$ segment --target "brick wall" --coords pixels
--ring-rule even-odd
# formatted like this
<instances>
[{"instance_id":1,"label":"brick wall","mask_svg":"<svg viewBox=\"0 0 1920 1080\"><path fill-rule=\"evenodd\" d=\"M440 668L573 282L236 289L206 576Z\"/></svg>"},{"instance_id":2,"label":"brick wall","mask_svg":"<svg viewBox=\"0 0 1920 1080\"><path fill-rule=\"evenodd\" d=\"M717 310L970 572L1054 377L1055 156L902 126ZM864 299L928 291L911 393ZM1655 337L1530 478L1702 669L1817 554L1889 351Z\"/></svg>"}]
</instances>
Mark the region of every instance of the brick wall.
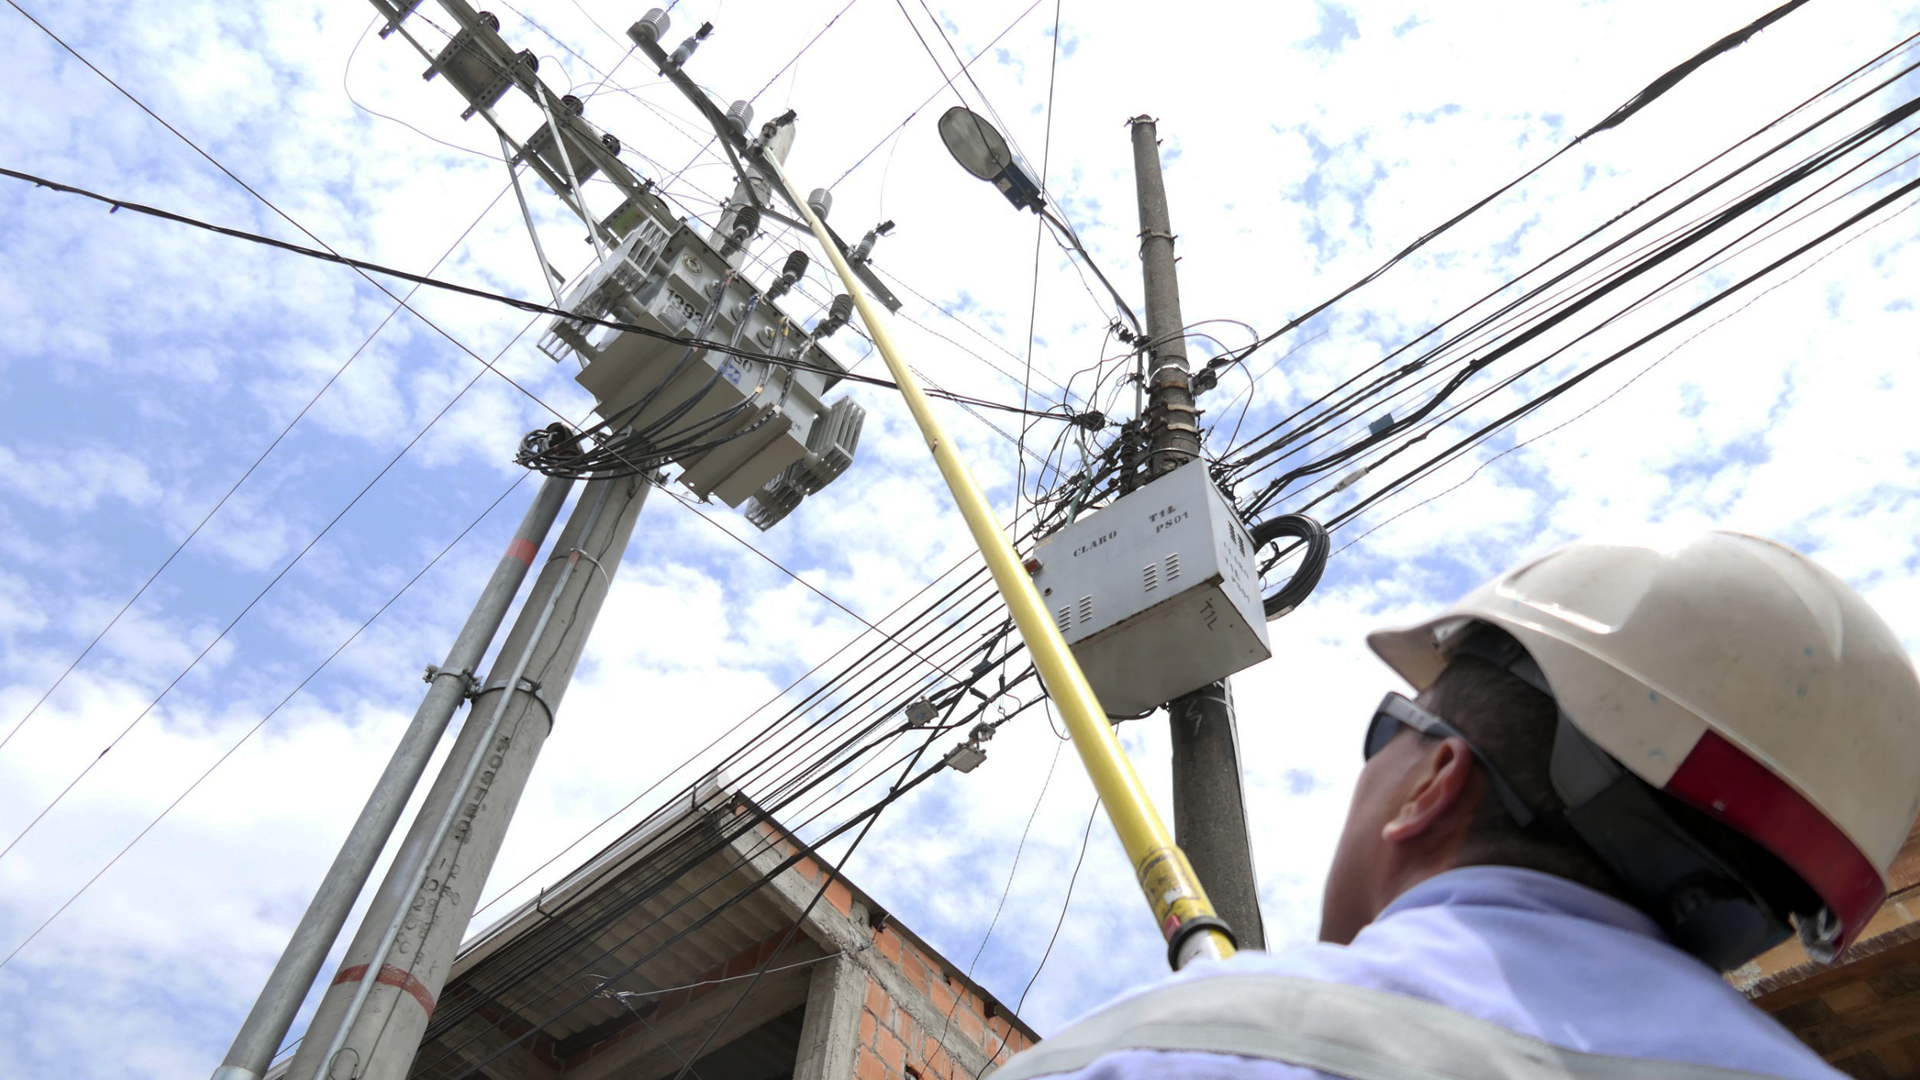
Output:
<instances>
[{"instance_id":1,"label":"brick wall","mask_svg":"<svg viewBox=\"0 0 1920 1080\"><path fill-rule=\"evenodd\" d=\"M867 975L850 1080L970 1080L987 1061L1003 1062L1035 1041L1009 1018L1005 1009L979 992L940 958L894 927L871 931L871 948L852 948ZM844 880L830 880L813 917L833 919L824 908L849 922L856 933L864 933L872 916L863 897L858 902ZM789 835L772 822L762 822L752 835L773 856L784 859L802 851ZM816 860L803 856L789 870L801 885L795 896L809 897L827 876Z\"/></svg>"},{"instance_id":2,"label":"brick wall","mask_svg":"<svg viewBox=\"0 0 1920 1080\"><path fill-rule=\"evenodd\" d=\"M1010 1023L1002 1010L970 989L939 961L896 933L884 930L875 935L875 947L931 1004L939 1020L930 1025L919 1022L870 977L860 1021L854 1080L968 1080L972 1073L956 1065L951 1051L966 1044L991 1059L997 1054L1001 1061L1032 1044L1024 1032Z\"/></svg>"}]
</instances>

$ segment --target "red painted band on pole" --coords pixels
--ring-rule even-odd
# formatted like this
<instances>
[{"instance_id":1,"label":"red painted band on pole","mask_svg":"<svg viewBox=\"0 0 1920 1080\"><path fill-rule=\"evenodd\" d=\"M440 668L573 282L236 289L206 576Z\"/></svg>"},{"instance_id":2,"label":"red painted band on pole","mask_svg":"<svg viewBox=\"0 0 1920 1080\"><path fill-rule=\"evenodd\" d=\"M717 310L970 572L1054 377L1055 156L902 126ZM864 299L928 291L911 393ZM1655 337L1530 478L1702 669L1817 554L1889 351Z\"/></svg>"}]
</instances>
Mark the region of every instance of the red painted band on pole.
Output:
<instances>
[{"instance_id":1,"label":"red painted band on pole","mask_svg":"<svg viewBox=\"0 0 1920 1080\"><path fill-rule=\"evenodd\" d=\"M529 567L537 553L537 546L532 542L523 538L516 538L508 546L506 550L507 556L517 559Z\"/></svg>"},{"instance_id":2,"label":"red painted band on pole","mask_svg":"<svg viewBox=\"0 0 1920 1080\"><path fill-rule=\"evenodd\" d=\"M392 965L383 965L376 980L378 984L396 987L411 995L421 1006L430 1018L436 1008L434 997L420 981L409 972ZM357 982L365 977L368 965L362 964L342 969L333 981L334 985Z\"/></svg>"}]
</instances>

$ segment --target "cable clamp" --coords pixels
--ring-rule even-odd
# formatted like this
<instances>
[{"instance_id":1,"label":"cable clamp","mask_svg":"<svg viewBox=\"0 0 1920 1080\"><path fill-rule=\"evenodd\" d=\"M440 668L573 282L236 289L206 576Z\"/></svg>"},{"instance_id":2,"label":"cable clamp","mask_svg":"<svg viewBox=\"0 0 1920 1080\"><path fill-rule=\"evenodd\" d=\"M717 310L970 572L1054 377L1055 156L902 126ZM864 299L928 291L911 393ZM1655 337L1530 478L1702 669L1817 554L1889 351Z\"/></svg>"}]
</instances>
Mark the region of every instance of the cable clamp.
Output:
<instances>
[{"instance_id":1,"label":"cable clamp","mask_svg":"<svg viewBox=\"0 0 1920 1080\"><path fill-rule=\"evenodd\" d=\"M454 671L430 664L425 667L423 682L431 685L435 679L443 675L456 677L461 680L463 684L461 693L463 698L469 698L474 696L474 689L477 684L477 679L471 670Z\"/></svg>"},{"instance_id":2,"label":"cable clamp","mask_svg":"<svg viewBox=\"0 0 1920 1080\"><path fill-rule=\"evenodd\" d=\"M540 705L545 712L548 720L550 733L556 721L556 711L544 695L541 684L530 678L522 677L516 689L526 694ZM476 702L481 697L493 692L505 689L507 684L500 682L483 687L471 695Z\"/></svg>"},{"instance_id":3,"label":"cable clamp","mask_svg":"<svg viewBox=\"0 0 1920 1080\"><path fill-rule=\"evenodd\" d=\"M1171 246L1177 242L1177 234L1168 233L1150 229L1143 229L1137 234L1140 241L1140 248L1143 254L1148 242L1152 240L1166 240Z\"/></svg>"}]
</instances>

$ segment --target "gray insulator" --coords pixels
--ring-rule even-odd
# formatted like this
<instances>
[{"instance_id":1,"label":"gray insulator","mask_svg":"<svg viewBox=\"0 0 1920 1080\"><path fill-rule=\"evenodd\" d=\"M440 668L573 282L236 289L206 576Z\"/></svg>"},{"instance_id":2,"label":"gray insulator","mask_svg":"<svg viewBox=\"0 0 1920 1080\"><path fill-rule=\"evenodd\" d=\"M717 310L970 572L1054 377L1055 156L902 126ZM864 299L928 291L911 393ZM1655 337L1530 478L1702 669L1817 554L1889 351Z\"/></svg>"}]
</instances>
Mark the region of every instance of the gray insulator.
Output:
<instances>
[{"instance_id":1,"label":"gray insulator","mask_svg":"<svg viewBox=\"0 0 1920 1080\"><path fill-rule=\"evenodd\" d=\"M823 221L827 220L832 204L831 192L824 188L817 188L807 197L807 206Z\"/></svg>"},{"instance_id":2,"label":"gray insulator","mask_svg":"<svg viewBox=\"0 0 1920 1080\"><path fill-rule=\"evenodd\" d=\"M853 313L853 300L848 294L843 293L836 295L830 305L828 315L814 326L813 336L820 340L833 334L848 323Z\"/></svg>"},{"instance_id":3,"label":"gray insulator","mask_svg":"<svg viewBox=\"0 0 1920 1080\"><path fill-rule=\"evenodd\" d=\"M752 123L753 107L748 101L740 100L732 103L728 108L726 115L727 126L736 136L744 138Z\"/></svg>"},{"instance_id":4,"label":"gray insulator","mask_svg":"<svg viewBox=\"0 0 1920 1080\"><path fill-rule=\"evenodd\" d=\"M636 41L657 42L665 36L670 25L670 18L664 9L656 8L650 10L637 22L630 27L628 35Z\"/></svg>"}]
</instances>

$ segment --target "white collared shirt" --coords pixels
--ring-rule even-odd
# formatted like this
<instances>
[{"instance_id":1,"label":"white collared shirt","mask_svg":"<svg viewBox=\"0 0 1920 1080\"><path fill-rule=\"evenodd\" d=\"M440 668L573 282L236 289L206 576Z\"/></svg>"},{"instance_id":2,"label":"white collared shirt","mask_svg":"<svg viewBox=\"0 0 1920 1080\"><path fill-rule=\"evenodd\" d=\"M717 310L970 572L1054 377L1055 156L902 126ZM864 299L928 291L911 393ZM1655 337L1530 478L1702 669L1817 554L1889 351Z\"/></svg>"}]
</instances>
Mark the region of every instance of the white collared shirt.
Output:
<instances>
[{"instance_id":1,"label":"white collared shirt","mask_svg":"<svg viewBox=\"0 0 1920 1080\"><path fill-rule=\"evenodd\" d=\"M1843 1080L1839 1074L1704 964L1670 945L1650 918L1622 902L1556 876L1509 867L1475 866L1438 874L1399 897L1347 947L1312 942L1269 953L1242 953L1225 962L1197 962L1172 978L1176 981L1225 974L1272 974L1355 985L1431 1001L1558 1046L1590 1053L1710 1065L1796 1080ZM1148 1077L1182 1080L1306 1080L1327 1074L1296 1066L1226 1054L1127 1049L1069 1075L1077 1080L1131 1080Z\"/></svg>"}]
</instances>

